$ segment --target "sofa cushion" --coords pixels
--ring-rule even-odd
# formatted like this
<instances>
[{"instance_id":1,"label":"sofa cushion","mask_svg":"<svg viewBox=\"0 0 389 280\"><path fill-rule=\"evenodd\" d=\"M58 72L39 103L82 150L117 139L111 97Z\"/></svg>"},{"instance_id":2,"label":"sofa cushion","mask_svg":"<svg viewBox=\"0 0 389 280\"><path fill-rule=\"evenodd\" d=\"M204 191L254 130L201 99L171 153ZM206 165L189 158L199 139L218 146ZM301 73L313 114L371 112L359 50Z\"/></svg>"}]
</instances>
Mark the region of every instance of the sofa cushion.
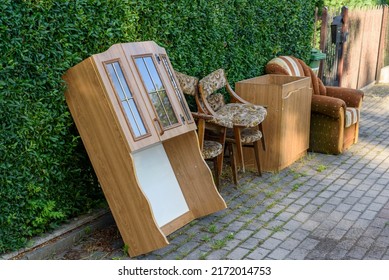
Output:
<instances>
[{"instance_id":1,"label":"sofa cushion","mask_svg":"<svg viewBox=\"0 0 389 280\"><path fill-rule=\"evenodd\" d=\"M250 128L245 128L241 130L241 142L245 144L249 144L260 140L262 138L262 134L258 127L254 127ZM233 139L234 138L233 131L234 130L228 130L227 133L227 138Z\"/></svg>"},{"instance_id":2,"label":"sofa cushion","mask_svg":"<svg viewBox=\"0 0 389 280\"><path fill-rule=\"evenodd\" d=\"M209 121L228 128L232 128L233 126L252 127L256 126L262 122L266 118L267 112L265 108L261 106L250 104L233 103L229 103L216 112L214 119Z\"/></svg>"},{"instance_id":3,"label":"sofa cushion","mask_svg":"<svg viewBox=\"0 0 389 280\"><path fill-rule=\"evenodd\" d=\"M203 146L202 155L204 159L208 159L213 158L221 154L223 147L221 143L215 141L205 140Z\"/></svg>"},{"instance_id":4,"label":"sofa cushion","mask_svg":"<svg viewBox=\"0 0 389 280\"><path fill-rule=\"evenodd\" d=\"M359 121L359 109L350 107L347 107L345 113L345 126L346 128L351 126Z\"/></svg>"}]
</instances>

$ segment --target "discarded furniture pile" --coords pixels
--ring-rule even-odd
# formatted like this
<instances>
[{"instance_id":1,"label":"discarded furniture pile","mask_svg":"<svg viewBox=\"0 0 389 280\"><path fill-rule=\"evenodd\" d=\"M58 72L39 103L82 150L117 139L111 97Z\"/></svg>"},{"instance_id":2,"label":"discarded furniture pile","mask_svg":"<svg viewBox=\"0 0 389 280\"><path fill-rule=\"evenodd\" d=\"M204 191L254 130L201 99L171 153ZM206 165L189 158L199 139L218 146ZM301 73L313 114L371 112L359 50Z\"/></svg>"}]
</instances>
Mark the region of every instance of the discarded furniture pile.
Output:
<instances>
[{"instance_id":1,"label":"discarded furniture pile","mask_svg":"<svg viewBox=\"0 0 389 280\"><path fill-rule=\"evenodd\" d=\"M165 49L152 41L112 45L106 52L93 55L68 70L63 77L67 84L65 95L67 103L124 242L128 247L128 254L135 256L161 248L169 244L167 236L193 220L225 209L227 205L220 194L220 179L224 166L223 160L228 156L233 182L238 185L239 173L253 166L260 177L263 171L278 171L288 166L306 154L308 150L336 154L342 152L358 139L359 113L363 94L355 90L326 87L302 61L292 57L280 57L270 61L266 68L268 74L237 82L234 91L229 83L224 69L219 69L204 77L194 77L174 70ZM186 100L188 96L194 99L196 109L190 110Z\"/></svg>"}]
</instances>

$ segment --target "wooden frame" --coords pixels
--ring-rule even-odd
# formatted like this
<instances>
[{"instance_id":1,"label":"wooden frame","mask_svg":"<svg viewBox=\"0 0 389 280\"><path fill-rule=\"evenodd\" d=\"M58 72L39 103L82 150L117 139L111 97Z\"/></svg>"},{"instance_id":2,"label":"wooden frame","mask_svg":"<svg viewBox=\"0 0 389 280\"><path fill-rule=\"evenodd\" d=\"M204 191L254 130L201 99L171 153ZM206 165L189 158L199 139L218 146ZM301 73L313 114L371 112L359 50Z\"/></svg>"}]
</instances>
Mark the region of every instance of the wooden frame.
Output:
<instances>
[{"instance_id":1,"label":"wooden frame","mask_svg":"<svg viewBox=\"0 0 389 280\"><path fill-rule=\"evenodd\" d=\"M155 120L157 116L134 65L130 63L132 55L147 53L167 55L165 51L153 42L140 42L114 45L104 53L93 55L67 71L63 78L67 82L66 100L115 220L125 244L128 244L128 253L132 256L146 253L170 244L166 236L194 219L225 209L226 205L215 186L210 169L202 158L197 136L195 122L182 121L183 108L174 92L166 70L158 63L156 64L167 93L178 116L179 125L166 131L162 135L158 124ZM166 163L161 168L162 172L168 169L172 170L167 182L169 188L173 188L175 195L182 197L181 203L187 205L187 210L183 210L168 221L161 224L159 209L163 208L160 203L170 203L174 206L176 202L174 198L169 201L158 201L158 195L166 190L159 188L159 183L145 186L145 178L148 170L140 170L143 163L150 159L144 157L151 149L156 147L162 152ZM104 64L104 63L120 59L122 69L133 95L137 97L137 102L145 123L149 129L149 133L135 140ZM149 197L154 190L157 194L157 199ZM174 181L176 185L171 187L170 181Z\"/></svg>"}]
</instances>

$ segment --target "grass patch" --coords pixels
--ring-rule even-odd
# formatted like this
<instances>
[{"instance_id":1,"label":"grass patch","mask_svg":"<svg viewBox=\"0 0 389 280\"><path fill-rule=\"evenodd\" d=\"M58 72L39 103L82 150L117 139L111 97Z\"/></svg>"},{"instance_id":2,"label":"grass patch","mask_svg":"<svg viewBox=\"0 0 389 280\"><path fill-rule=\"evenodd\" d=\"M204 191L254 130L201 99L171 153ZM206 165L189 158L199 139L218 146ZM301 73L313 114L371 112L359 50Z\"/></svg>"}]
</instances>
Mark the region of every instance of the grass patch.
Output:
<instances>
[{"instance_id":1,"label":"grass patch","mask_svg":"<svg viewBox=\"0 0 389 280\"><path fill-rule=\"evenodd\" d=\"M213 233L217 233L218 229L216 225L212 224L210 226L209 224L208 231L208 232Z\"/></svg>"},{"instance_id":2,"label":"grass patch","mask_svg":"<svg viewBox=\"0 0 389 280\"><path fill-rule=\"evenodd\" d=\"M328 167L325 165L321 164L317 167L316 171L318 172L322 172L325 171Z\"/></svg>"},{"instance_id":3,"label":"grass patch","mask_svg":"<svg viewBox=\"0 0 389 280\"><path fill-rule=\"evenodd\" d=\"M283 226L281 225L277 226L276 226L271 229L273 233L279 232L282 231Z\"/></svg>"},{"instance_id":4,"label":"grass patch","mask_svg":"<svg viewBox=\"0 0 389 280\"><path fill-rule=\"evenodd\" d=\"M204 235L201 239L202 241L207 243L208 242L211 240L210 236L206 235Z\"/></svg>"},{"instance_id":5,"label":"grass patch","mask_svg":"<svg viewBox=\"0 0 389 280\"><path fill-rule=\"evenodd\" d=\"M234 238L234 234L235 233L232 232L228 233L227 237L225 238L229 240L235 239Z\"/></svg>"},{"instance_id":6,"label":"grass patch","mask_svg":"<svg viewBox=\"0 0 389 280\"><path fill-rule=\"evenodd\" d=\"M297 191L302 185L302 183L297 183L292 186L292 191Z\"/></svg>"},{"instance_id":7,"label":"grass patch","mask_svg":"<svg viewBox=\"0 0 389 280\"><path fill-rule=\"evenodd\" d=\"M225 240L227 239L223 239L219 240L215 240L212 245L211 248L215 250L221 249L225 246L227 241Z\"/></svg>"}]
</instances>

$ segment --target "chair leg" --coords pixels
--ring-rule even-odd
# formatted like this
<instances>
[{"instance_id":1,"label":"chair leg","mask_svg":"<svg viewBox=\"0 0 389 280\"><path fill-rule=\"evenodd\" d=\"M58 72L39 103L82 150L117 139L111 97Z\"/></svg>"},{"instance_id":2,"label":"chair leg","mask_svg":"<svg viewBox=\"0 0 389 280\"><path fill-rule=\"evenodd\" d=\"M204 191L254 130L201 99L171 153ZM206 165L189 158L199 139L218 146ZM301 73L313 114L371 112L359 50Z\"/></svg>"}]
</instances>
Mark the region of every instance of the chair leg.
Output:
<instances>
[{"instance_id":1,"label":"chair leg","mask_svg":"<svg viewBox=\"0 0 389 280\"><path fill-rule=\"evenodd\" d=\"M235 144L231 143L229 143L229 147L228 147L230 159L231 169L232 173L233 181L235 185L236 187L238 183L238 175L236 161L236 149Z\"/></svg>"},{"instance_id":2,"label":"chair leg","mask_svg":"<svg viewBox=\"0 0 389 280\"><path fill-rule=\"evenodd\" d=\"M219 156L218 156L214 158L213 161L215 177L215 184L218 190L220 191L220 178L219 165L220 159L219 161Z\"/></svg>"},{"instance_id":3,"label":"chair leg","mask_svg":"<svg viewBox=\"0 0 389 280\"><path fill-rule=\"evenodd\" d=\"M256 141L253 144L254 151L255 157L257 168L257 169L259 176L262 176L260 163L259 144L260 146L259 142L260 140Z\"/></svg>"},{"instance_id":4,"label":"chair leg","mask_svg":"<svg viewBox=\"0 0 389 280\"><path fill-rule=\"evenodd\" d=\"M243 153L243 148L241 140L241 128L239 127L234 126L233 130L234 132L234 137L236 144L237 154L238 160L242 168L242 172L245 172L244 160Z\"/></svg>"},{"instance_id":5,"label":"chair leg","mask_svg":"<svg viewBox=\"0 0 389 280\"><path fill-rule=\"evenodd\" d=\"M263 126L261 122L258 126L259 130L262 134L261 143L262 141L262 147L264 151L266 151L265 136L263 130Z\"/></svg>"}]
</instances>

